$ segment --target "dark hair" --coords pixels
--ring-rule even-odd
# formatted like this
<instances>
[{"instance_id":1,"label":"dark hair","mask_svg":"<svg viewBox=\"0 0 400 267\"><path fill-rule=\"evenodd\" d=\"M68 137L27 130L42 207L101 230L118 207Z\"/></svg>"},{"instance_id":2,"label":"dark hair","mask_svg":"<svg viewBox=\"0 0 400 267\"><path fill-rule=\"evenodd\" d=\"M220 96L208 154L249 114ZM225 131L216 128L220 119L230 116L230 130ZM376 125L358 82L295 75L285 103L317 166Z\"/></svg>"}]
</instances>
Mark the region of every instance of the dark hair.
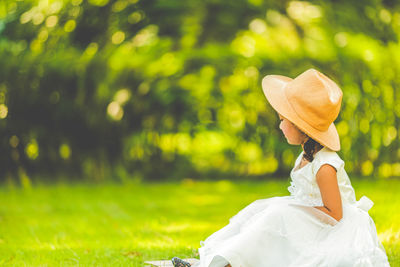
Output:
<instances>
[{"instance_id":1,"label":"dark hair","mask_svg":"<svg viewBox=\"0 0 400 267\"><path fill-rule=\"evenodd\" d=\"M324 147L319 143L310 137L309 138L306 142L305 142L303 147L304 151L303 158L304 158L310 162L312 162L314 158L313 153L314 155L314 152L319 150Z\"/></svg>"}]
</instances>

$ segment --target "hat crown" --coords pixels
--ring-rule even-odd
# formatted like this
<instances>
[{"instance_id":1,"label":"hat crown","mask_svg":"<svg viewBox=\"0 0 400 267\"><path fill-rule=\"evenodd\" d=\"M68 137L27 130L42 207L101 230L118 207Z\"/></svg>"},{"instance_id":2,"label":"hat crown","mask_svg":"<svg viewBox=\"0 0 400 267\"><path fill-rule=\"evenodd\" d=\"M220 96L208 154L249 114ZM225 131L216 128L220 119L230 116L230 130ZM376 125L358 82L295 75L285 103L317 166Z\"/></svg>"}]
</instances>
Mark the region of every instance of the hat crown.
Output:
<instances>
[{"instance_id":1,"label":"hat crown","mask_svg":"<svg viewBox=\"0 0 400 267\"><path fill-rule=\"evenodd\" d=\"M337 117L340 110L342 97L343 93L336 83L321 73L314 69L309 69L298 76L287 84L285 92L287 98L290 104L299 117L314 128L320 131L327 131L329 127Z\"/></svg>"}]
</instances>

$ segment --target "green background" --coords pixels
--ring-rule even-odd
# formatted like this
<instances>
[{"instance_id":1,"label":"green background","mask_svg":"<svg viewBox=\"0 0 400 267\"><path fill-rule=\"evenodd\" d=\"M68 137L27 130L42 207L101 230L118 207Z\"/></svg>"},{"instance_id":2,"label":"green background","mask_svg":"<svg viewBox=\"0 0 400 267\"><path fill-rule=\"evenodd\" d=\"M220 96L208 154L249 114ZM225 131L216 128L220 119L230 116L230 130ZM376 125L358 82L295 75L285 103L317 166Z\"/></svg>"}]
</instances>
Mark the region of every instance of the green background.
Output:
<instances>
[{"instance_id":1,"label":"green background","mask_svg":"<svg viewBox=\"0 0 400 267\"><path fill-rule=\"evenodd\" d=\"M144 260L167 259L174 257L198 257L199 242L228 223L228 219L254 200L288 194L289 172L301 148L288 145L278 127L278 117L262 94L261 81L266 74L278 74L295 77L309 68L315 68L334 80L344 92L341 112L335 122L340 136L342 149L338 154L344 161L358 199L366 194L375 204L369 213L376 224L378 234L387 252L391 266L400 266L399 230L400 122L400 44L400 3L396 1L343 1L179 0L60 0L0 1L0 244L0 266L142 266Z\"/></svg>"},{"instance_id":2,"label":"green background","mask_svg":"<svg viewBox=\"0 0 400 267\"><path fill-rule=\"evenodd\" d=\"M56 1L43 0L39 1L0 1L0 129L2 133L0 161L5 168L0 169L1 180L28 183L34 179L119 180L154 180L211 177L217 178L286 176L300 150L287 144L279 130L277 115L266 101L261 88L261 79L268 74L279 74L294 77L309 68L315 68L335 80L344 92L341 112L335 122L341 139L342 150L338 153L346 161L346 170L353 175L383 177L400 176L399 122L400 108L399 82L400 50L399 42L400 26L399 2L394 1L285 1L237 0L233 1L121 0Z\"/></svg>"}]
</instances>

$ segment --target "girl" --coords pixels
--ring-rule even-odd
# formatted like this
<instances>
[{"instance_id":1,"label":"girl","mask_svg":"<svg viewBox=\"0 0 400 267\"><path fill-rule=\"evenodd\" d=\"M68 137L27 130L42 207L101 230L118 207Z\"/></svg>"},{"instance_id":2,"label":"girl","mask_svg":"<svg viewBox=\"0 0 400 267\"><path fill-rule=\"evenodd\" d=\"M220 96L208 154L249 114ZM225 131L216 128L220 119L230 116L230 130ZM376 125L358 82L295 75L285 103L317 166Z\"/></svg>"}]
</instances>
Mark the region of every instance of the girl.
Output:
<instances>
[{"instance_id":1,"label":"girl","mask_svg":"<svg viewBox=\"0 0 400 267\"><path fill-rule=\"evenodd\" d=\"M291 183L288 189L291 196L275 197L254 201L230 219L229 224L202 241L199 249L200 259L194 266L203 267L213 266L218 267L283 267L287 266L320 267L389 267L386 251L378 238L374 222L368 213L374 202L364 196L356 202L355 193L344 167L344 163L335 151L340 151L340 141L334 122L339 113L342 97L342 91L332 80L314 69L309 69L294 79L278 75L267 75L262 82L263 91L270 104L278 113L280 120L280 127L289 144L301 146L303 150L296 160L290 175ZM176 267L190 266L190 264L175 257L171 260Z\"/></svg>"}]
</instances>

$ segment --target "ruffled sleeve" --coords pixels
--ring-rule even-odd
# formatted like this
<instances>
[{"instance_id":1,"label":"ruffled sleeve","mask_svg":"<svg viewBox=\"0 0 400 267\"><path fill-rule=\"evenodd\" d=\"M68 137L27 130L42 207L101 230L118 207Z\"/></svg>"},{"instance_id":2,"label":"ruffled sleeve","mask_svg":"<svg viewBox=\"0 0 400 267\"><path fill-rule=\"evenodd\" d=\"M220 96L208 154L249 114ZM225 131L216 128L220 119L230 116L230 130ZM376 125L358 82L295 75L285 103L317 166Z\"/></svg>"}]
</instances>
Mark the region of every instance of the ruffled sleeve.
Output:
<instances>
[{"instance_id":1,"label":"ruffled sleeve","mask_svg":"<svg viewBox=\"0 0 400 267\"><path fill-rule=\"evenodd\" d=\"M336 152L328 150L324 150L326 151L320 151L320 153L317 153L312 163L312 170L314 175L316 175L321 166L325 164L329 164L335 168L337 172L342 168L344 167L344 161L338 156Z\"/></svg>"}]
</instances>

